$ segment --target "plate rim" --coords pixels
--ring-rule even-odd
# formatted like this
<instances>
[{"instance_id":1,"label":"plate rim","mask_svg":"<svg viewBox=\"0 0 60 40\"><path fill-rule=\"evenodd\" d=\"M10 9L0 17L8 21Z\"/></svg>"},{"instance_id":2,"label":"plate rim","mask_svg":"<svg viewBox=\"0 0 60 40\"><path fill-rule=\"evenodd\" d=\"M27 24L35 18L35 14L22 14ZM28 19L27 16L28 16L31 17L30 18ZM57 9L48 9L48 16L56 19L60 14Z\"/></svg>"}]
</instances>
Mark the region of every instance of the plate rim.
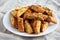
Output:
<instances>
[{"instance_id":1,"label":"plate rim","mask_svg":"<svg viewBox=\"0 0 60 40\"><path fill-rule=\"evenodd\" d=\"M13 31L8 29L4 23L4 20L5 16L12 10L9 11L4 15L3 20L3 24L6 29L11 32L18 35L26 37L37 37L46 35L52 32L58 27L59 23L59 19L57 15L58 14L54 14L57 18L58 23L56 28L53 30L42 35L34 35L36 36L28 35L22 35L17 33Z\"/></svg>"}]
</instances>

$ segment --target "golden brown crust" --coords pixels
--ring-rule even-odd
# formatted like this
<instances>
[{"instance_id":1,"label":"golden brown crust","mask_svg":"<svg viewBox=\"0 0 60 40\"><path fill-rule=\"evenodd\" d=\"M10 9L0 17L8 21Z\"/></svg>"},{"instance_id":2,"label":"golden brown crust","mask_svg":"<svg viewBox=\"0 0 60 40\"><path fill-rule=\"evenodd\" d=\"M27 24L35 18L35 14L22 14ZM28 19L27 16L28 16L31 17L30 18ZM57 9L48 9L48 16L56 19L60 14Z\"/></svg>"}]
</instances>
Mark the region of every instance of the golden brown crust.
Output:
<instances>
[{"instance_id":1,"label":"golden brown crust","mask_svg":"<svg viewBox=\"0 0 60 40\"><path fill-rule=\"evenodd\" d=\"M44 13L45 10L40 6L38 5L33 5L32 4L31 9L37 12Z\"/></svg>"},{"instance_id":2,"label":"golden brown crust","mask_svg":"<svg viewBox=\"0 0 60 40\"><path fill-rule=\"evenodd\" d=\"M24 13L23 18L26 19L26 18L30 13L31 15L31 10L29 9Z\"/></svg>"},{"instance_id":3,"label":"golden brown crust","mask_svg":"<svg viewBox=\"0 0 60 40\"><path fill-rule=\"evenodd\" d=\"M19 11L18 9L17 16L18 17L20 17L23 13L24 15L24 11L25 12L30 8L28 7L22 7Z\"/></svg>"},{"instance_id":4,"label":"golden brown crust","mask_svg":"<svg viewBox=\"0 0 60 40\"><path fill-rule=\"evenodd\" d=\"M17 25L17 20L12 14L10 17L10 21L11 23L14 28L18 28Z\"/></svg>"},{"instance_id":5,"label":"golden brown crust","mask_svg":"<svg viewBox=\"0 0 60 40\"><path fill-rule=\"evenodd\" d=\"M25 21L25 28L26 32L30 34L33 33L33 30L30 24L26 19Z\"/></svg>"},{"instance_id":6,"label":"golden brown crust","mask_svg":"<svg viewBox=\"0 0 60 40\"><path fill-rule=\"evenodd\" d=\"M19 12L17 10L13 10L9 13L15 17L17 16L17 12Z\"/></svg>"},{"instance_id":7,"label":"golden brown crust","mask_svg":"<svg viewBox=\"0 0 60 40\"><path fill-rule=\"evenodd\" d=\"M48 27L48 22L46 22L44 21L41 26L41 32L44 32Z\"/></svg>"},{"instance_id":8,"label":"golden brown crust","mask_svg":"<svg viewBox=\"0 0 60 40\"><path fill-rule=\"evenodd\" d=\"M48 18L48 16L41 13L25 13L24 15L24 19L35 19L44 20Z\"/></svg>"},{"instance_id":9,"label":"golden brown crust","mask_svg":"<svg viewBox=\"0 0 60 40\"><path fill-rule=\"evenodd\" d=\"M48 11L53 11L47 7L44 7L42 8Z\"/></svg>"},{"instance_id":10,"label":"golden brown crust","mask_svg":"<svg viewBox=\"0 0 60 40\"><path fill-rule=\"evenodd\" d=\"M20 10L23 6L16 6L15 8L16 10Z\"/></svg>"},{"instance_id":11,"label":"golden brown crust","mask_svg":"<svg viewBox=\"0 0 60 40\"><path fill-rule=\"evenodd\" d=\"M24 29L23 18L18 17L18 29L20 32L24 32Z\"/></svg>"},{"instance_id":12,"label":"golden brown crust","mask_svg":"<svg viewBox=\"0 0 60 40\"><path fill-rule=\"evenodd\" d=\"M32 25L34 32L34 33L39 34L40 33L41 21L39 20L35 20L37 21L34 21Z\"/></svg>"},{"instance_id":13,"label":"golden brown crust","mask_svg":"<svg viewBox=\"0 0 60 40\"><path fill-rule=\"evenodd\" d=\"M54 16L51 9L47 8L48 7L43 7L44 10L45 8L45 13L49 16Z\"/></svg>"},{"instance_id":14,"label":"golden brown crust","mask_svg":"<svg viewBox=\"0 0 60 40\"><path fill-rule=\"evenodd\" d=\"M47 21L51 22L55 24L57 24L57 22L55 18L51 16L49 16L47 20Z\"/></svg>"}]
</instances>

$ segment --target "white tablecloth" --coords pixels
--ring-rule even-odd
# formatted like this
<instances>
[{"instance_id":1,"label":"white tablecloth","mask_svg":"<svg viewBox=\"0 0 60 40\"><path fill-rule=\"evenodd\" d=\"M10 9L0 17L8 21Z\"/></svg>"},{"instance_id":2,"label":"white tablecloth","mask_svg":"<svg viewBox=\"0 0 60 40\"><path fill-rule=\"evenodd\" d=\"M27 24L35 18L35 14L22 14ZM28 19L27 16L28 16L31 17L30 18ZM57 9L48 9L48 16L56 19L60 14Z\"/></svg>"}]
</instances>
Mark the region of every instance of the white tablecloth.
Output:
<instances>
[{"instance_id":1,"label":"white tablecloth","mask_svg":"<svg viewBox=\"0 0 60 40\"><path fill-rule=\"evenodd\" d=\"M45 6L46 6L57 12L58 17L60 18L60 0L0 0L0 40L60 40L60 26L59 28L60 24L56 30L49 34L41 37L31 38L22 37L14 34L5 29L5 27L4 27L2 22L4 14L11 9L16 6L23 5L28 5L35 4L39 4Z\"/></svg>"}]
</instances>

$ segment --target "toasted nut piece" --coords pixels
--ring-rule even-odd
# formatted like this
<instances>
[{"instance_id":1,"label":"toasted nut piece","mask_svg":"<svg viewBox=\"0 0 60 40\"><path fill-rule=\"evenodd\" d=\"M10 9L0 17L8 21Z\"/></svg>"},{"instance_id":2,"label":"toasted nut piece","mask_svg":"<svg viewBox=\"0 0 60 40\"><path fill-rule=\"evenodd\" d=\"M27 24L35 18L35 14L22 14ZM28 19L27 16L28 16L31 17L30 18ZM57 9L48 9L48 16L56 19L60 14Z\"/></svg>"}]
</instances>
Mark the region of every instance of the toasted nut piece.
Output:
<instances>
[{"instance_id":1,"label":"toasted nut piece","mask_svg":"<svg viewBox=\"0 0 60 40\"><path fill-rule=\"evenodd\" d=\"M17 16L17 12L19 11L13 10L10 12L12 16L13 15L15 18Z\"/></svg>"},{"instance_id":2,"label":"toasted nut piece","mask_svg":"<svg viewBox=\"0 0 60 40\"><path fill-rule=\"evenodd\" d=\"M43 8L38 5L33 5L32 4L31 9L37 12L44 13L45 11Z\"/></svg>"},{"instance_id":3,"label":"toasted nut piece","mask_svg":"<svg viewBox=\"0 0 60 40\"><path fill-rule=\"evenodd\" d=\"M17 20L12 14L10 17L10 21L11 23L14 28L18 28L17 25Z\"/></svg>"},{"instance_id":4,"label":"toasted nut piece","mask_svg":"<svg viewBox=\"0 0 60 40\"><path fill-rule=\"evenodd\" d=\"M24 32L24 29L23 18L18 17L18 29L20 32Z\"/></svg>"},{"instance_id":5,"label":"toasted nut piece","mask_svg":"<svg viewBox=\"0 0 60 40\"><path fill-rule=\"evenodd\" d=\"M23 13L27 11L29 7L22 7L19 11L18 9L17 17L19 17L23 14L25 14Z\"/></svg>"},{"instance_id":6,"label":"toasted nut piece","mask_svg":"<svg viewBox=\"0 0 60 40\"><path fill-rule=\"evenodd\" d=\"M25 20L25 26L26 32L30 34L33 33L33 30L31 26L27 20Z\"/></svg>"},{"instance_id":7,"label":"toasted nut piece","mask_svg":"<svg viewBox=\"0 0 60 40\"><path fill-rule=\"evenodd\" d=\"M34 32L34 33L39 34L40 32L41 25L41 21L39 20L35 20L32 25Z\"/></svg>"},{"instance_id":8,"label":"toasted nut piece","mask_svg":"<svg viewBox=\"0 0 60 40\"><path fill-rule=\"evenodd\" d=\"M49 16L47 20L47 21L51 22L55 24L57 24L57 22L55 18L51 16Z\"/></svg>"},{"instance_id":9,"label":"toasted nut piece","mask_svg":"<svg viewBox=\"0 0 60 40\"><path fill-rule=\"evenodd\" d=\"M43 32L47 29L48 25L48 24L49 23L44 21L41 26L41 32Z\"/></svg>"}]
</instances>

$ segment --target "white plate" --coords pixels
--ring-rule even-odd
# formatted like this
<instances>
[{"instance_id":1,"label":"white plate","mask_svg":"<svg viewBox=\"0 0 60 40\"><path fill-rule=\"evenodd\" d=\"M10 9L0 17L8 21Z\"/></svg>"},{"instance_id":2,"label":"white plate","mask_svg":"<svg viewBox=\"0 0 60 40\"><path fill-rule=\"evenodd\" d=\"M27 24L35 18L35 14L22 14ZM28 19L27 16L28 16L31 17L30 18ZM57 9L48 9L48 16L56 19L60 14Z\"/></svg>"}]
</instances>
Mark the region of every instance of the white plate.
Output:
<instances>
[{"instance_id":1,"label":"white plate","mask_svg":"<svg viewBox=\"0 0 60 40\"><path fill-rule=\"evenodd\" d=\"M59 24L59 20L55 12L54 13L55 17L57 21L57 24L50 24L45 32L43 32L39 34L28 34L24 32L24 33L18 31L17 29L13 28L10 22L10 11L12 10L8 11L5 15L3 19L3 23L6 29L15 34L28 37L33 37L42 36L52 32L57 28Z\"/></svg>"}]
</instances>

